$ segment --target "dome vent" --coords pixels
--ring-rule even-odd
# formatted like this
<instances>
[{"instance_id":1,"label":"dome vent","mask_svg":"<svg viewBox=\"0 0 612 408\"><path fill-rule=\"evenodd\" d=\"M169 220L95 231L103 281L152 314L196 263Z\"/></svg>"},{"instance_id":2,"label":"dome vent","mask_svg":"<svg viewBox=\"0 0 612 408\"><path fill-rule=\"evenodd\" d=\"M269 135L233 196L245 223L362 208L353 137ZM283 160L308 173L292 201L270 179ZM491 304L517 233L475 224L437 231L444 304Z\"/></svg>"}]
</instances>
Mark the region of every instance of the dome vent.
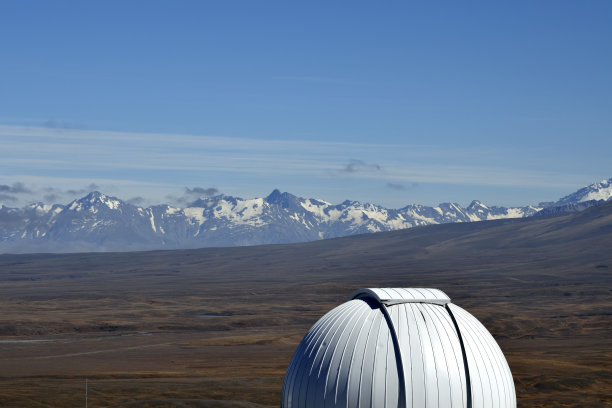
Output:
<instances>
[{"instance_id":1,"label":"dome vent","mask_svg":"<svg viewBox=\"0 0 612 408\"><path fill-rule=\"evenodd\" d=\"M309 331L299 345L291 361L284 380L281 406L285 408L364 407L409 408L516 408L516 399L512 375L502 352L490 333L474 316L451 302L445 293L437 289L411 288L371 288L358 290L350 300L327 313Z\"/></svg>"}]
</instances>

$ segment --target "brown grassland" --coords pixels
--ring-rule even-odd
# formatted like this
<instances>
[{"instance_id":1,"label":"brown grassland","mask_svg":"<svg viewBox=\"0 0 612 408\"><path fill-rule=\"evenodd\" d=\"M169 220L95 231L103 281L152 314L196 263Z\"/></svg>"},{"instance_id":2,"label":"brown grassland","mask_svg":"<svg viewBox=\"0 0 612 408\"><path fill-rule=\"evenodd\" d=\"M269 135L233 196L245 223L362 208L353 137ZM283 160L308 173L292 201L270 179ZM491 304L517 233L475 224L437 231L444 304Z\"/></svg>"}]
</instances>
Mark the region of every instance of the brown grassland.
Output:
<instances>
[{"instance_id":1,"label":"brown grassland","mask_svg":"<svg viewBox=\"0 0 612 408\"><path fill-rule=\"evenodd\" d=\"M514 375L519 407L612 407L612 202L577 214L549 218L442 225L301 244L154 252L47 255L1 255L0 265L0 407L85 407L85 381L88 377L88 407L279 407L283 375L298 343L317 318L344 301L360 287L436 287L446 292L453 301L479 318L499 342Z\"/></svg>"}]
</instances>

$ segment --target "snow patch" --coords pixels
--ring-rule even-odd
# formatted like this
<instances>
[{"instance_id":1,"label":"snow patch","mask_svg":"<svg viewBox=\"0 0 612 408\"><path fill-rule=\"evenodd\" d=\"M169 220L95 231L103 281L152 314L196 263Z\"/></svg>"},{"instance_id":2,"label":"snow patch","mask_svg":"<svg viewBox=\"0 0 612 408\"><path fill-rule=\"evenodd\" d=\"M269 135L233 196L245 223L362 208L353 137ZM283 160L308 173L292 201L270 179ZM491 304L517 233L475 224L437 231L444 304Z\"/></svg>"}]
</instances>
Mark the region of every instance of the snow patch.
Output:
<instances>
[{"instance_id":1,"label":"snow patch","mask_svg":"<svg viewBox=\"0 0 612 408\"><path fill-rule=\"evenodd\" d=\"M168 206L164 214L171 215L182 212L181 211L181 209L179 208ZM192 208L197 208L195 207L189 207ZM200 211L202 211L202 210L200 207Z\"/></svg>"},{"instance_id":2,"label":"snow patch","mask_svg":"<svg viewBox=\"0 0 612 408\"><path fill-rule=\"evenodd\" d=\"M207 219L204 215L203 213L203 209L198 207L188 207L183 210L183 212L188 219L189 222L196 225L201 226Z\"/></svg>"},{"instance_id":3,"label":"snow patch","mask_svg":"<svg viewBox=\"0 0 612 408\"><path fill-rule=\"evenodd\" d=\"M481 221L481 219L478 215L470 213L467 213L468 219L473 222L480 221ZM477 211L480 213L483 213L483 211L481 210Z\"/></svg>"},{"instance_id":4,"label":"snow patch","mask_svg":"<svg viewBox=\"0 0 612 408\"><path fill-rule=\"evenodd\" d=\"M427 217L411 209L411 210L406 211L406 215L408 219L412 219L418 221L416 224L417 225L440 224L433 218ZM442 215L442 213L440 210L440 215Z\"/></svg>"},{"instance_id":5,"label":"snow patch","mask_svg":"<svg viewBox=\"0 0 612 408\"><path fill-rule=\"evenodd\" d=\"M325 205L320 205L316 203L309 199L300 203L301 206L308 212L312 214L318 218L322 221L329 221L329 216L325 213L325 209L329 206L329 204L321 201Z\"/></svg>"},{"instance_id":6,"label":"snow patch","mask_svg":"<svg viewBox=\"0 0 612 408\"><path fill-rule=\"evenodd\" d=\"M379 232L381 231L379 227L378 226L373 224L369 224L366 228L371 232Z\"/></svg>"},{"instance_id":7,"label":"snow patch","mask_svg":"<svg viewBox=\"0 0 612 408\"><path fill-rule=\"evenodd\" d=\"M377 210L371 209L364 209L363 212L368 218L373 219L382 223L384 223L387 221L388 215L387 211L382 209Z\"/></svg>"},{"instance_id":8,"label":"snow patch","mask_svg":"<svg viewBox=\"0 0 612 408\"><path fill-rule=\"evenodd\" d=\"M261 226L266 224L259 216L262 215L265 207L264 198L257 198L259 199L239 200L234 204L224 199L219 201L217 206L213 210L214 218L225 219L236 225L240 225Z\"/></svg>"},{"instance_id":9,"label":"snow patch","mask_svg":"<svg viewBox=\"0 0 612 408\"><path fill-rule=\"evenodd\" d=\"M488 215L486 219L489 220L501 219L518 218L522 218L526 215L525 214L522 208L508 208L505 213L495 215L491 214Z\"/></svg>"},{"instance_id":10,"label":"snow patch","mask_svg":"<svg viewBox=\"0 0 612 408\"><path fill-rule=\"evenodd\" d=\"M52 208L52 206L47 204L38 204L40 205L36 205L35 210L36 214L40 216L43 215L47 214Z\"/></svg>"},{"instance_id":11,"label":"snow patch","mask_svg":"<svg viewBox=\"0 0 612 408\"><path fill-rule=\"evenodd\" d=\"M69 207L68 209L74 211L79 211L83 208L82 207L81 203L74 201Z\"/></svg>"},{"instance_id":12,"label":"snow patch","mask_svg":"<svg viewBox=\"0 0 612 408\"><path fill-rule=\"evenodd\" d=\"M579 202L583 202L593 200L602 200L606 201L610 199L612 196L612 185L611 185L606 188L601 188L595 191L590 192L579 200Z\"/></svg>"},{"instance_id":13,"label":"snow patch","mask_svg":"<svg viewBox=\"0 0 612 408\"><path fill-rule=\"evenodd\" d=\"M119 209L118 208L120 204L120 201L111 199L105 196L102 196L101 198L103 203L110 209L113 210Z\"/></svg>"},{"instance_id":14,"label":"snow patch","mask_svg":"<svg viewBox=\"0 0 612 408\"><path fill-rule=\"evenodd\" d=\"M157 232L156 226L155 224L154 215L152 210L150 210L150 221L152 229L155 232Z\"/></svg>"}]
</instances>

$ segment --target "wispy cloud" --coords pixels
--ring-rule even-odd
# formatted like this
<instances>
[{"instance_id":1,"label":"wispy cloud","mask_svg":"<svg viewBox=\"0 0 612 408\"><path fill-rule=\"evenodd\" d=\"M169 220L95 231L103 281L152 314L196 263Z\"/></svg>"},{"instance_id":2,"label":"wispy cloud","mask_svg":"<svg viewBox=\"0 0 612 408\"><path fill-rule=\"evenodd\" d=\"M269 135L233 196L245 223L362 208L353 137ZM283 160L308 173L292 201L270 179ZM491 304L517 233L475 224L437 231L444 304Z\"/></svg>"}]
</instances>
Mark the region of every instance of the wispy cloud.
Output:
<instances>
[{"instance_id":1,"label":"wispy cloud","mask_svg":"<svg viewBox=\"0 0 612 408\"><path fill-rule=\"evenodd\" d=\"M400 191L404 191L410 189L416 188L419 184L415 182L404 184L390 182L386 182L386 187L393 190Z\"/></svg>"},{"instance_id":2,"label":"wispy cloud","mask_svg":"<svg viewBox=\"0 0 612 408\"><path fill-rule=\"evenodd\" d=\"M210 197L219 194L219 190L215 187L194 187L190 188L186 186L182 195L168 194L164 197L170 202L177 205L187 205L195 201L196 199Z\"/></svg>"},{"instance_id":3,"label":"wispy cloud","mask_svg":"<svg viewBox=\"0 0 612 408\"><path fill-rule=\"evenodd\" d=\"M63 189L58 187L50 186L46 186L41 189L44 194L43 197L45 202L50 203L56 203L61 201L70 200L80 197L87 194L100 188L100 186L94 183L90 183L90 184L84 187L80 188L73 188ZM40 194L38 191L34 190L31 194Z\"/></svg>"},{"instance_id":4,"label":"wispy cloud","mask_svg":"<svg viewBox=\"0 0 612 408\"><path fill-rule=\"evenodd\" d=\"M61 199L62 201L62 196L57 194L51 193L49 194L47 194L43 195L44 202L49 203L58 203Z\"/></svg>"},{"instance_id":5,"label":"wispy cloud","mask_svg":"<svg viewBox=\"0 0 612 408\"><path fill-rule=\"evenodd\" d=\"M204 188L200 187L195 187L191 188L187 187L185 189L185 194L189 195L190 196L206 197L210 197L215 195L219 193L219 190L217 188L213 187Z\"/></svg>"},{"instance_id":6,"label":"wispy cloud","mask_svg":"<svg viewBox=\"0 0 612 408\"><path fill-rule=\"evenodd\" d=\"M91 183L83 188L73 189L65 189L48 185L39 185L35 187L20 181L16 182L11 185L5 184L0 184L0 202L22 203L20 204L31 202L58 203L69 201L84 195L99 188L97 184ZM56 180L51 179L52 182Z\"/></svg>"},{"instance_id":7,"label":"wispy cloud","mask_svg":"<svg viewBox=\"0 0 612 408\"><path fill-rule=\"evenodd\" d=\"M83 125L63 120L52 119L48 119L43 121L42 125L47 128L56 129L85 129L87 128Z\"/></svg>"},{"instance_id":8,"label":"wispy cloud","mask_svg":"<svg viewBox=\"0 0 612 408\"><path fill-rule=\"evenodd\" d=\"M53 118L45 118L23 117L12 117L0 116L0 123L6 124L10 124L14 126L18 126L41 127L59 130L64 129L86 129L90 126L71 120ZM98 123L99 126L102 123Z\"/></svg>"},{"instance_id":9,"label":"wispy cloud","mask_svg":"<svg viewBox=\"0 0 612 408\"><path fill-rule=\"evenodd\" d=\"M147 200L143 197L136 196L138 197L133 197L126 200L127 203L138 206L144 204Z\"/></svg>"},{"instance_id":10,"label":"wispy cloud","mask_svg":"<svg viewBox=\"0 0 612 408\"><path fill-rule=\"evenodd\" d=\"M7 194L1 194L0 192L0 203L5 202L5 203L9 202L13 203L18 201L17 197Z\"/></svg>"},{"instance_id":11,"label":"wispy cloud","mask_svg":"<svg viewBox=\"0 0 612 408\"><path fill-rule=\"evenodd\" d=\"M12 185L13 186L7 185L0 185L0 192L11 193L15 194L26 193L31 193L31 191L27 188L25 186L22 182L17 182Z\"/></svg>"},{"instance_id":12,"label":"wispy cloud","mask_svg":"<svg viewBox=\"0 0 612 408\"><path fill-rule=\"evenodd\" d=\"M350 173L354 173L362 171L373 172L381 172L382 170L381 166L377 164L369 164L362 160L356 159L351 159L344 167L341 172Z\"/></svg>"},{"instance_id":13,"label":"wispy cloud","mask_svg":"<svg viewBox=\"0 0 612 408\"><path fill-rule=\"evenodd\" d=\"M348 188L374 191L374 186L386 187L381 191L408 188L414 183L499 188L556 188L565 191L592 181L592 176L551 162L544 162L537 152L498 150L488 147L469 148L427 145L332 142L309 140L274 140L174 134L118 132L40 127L0 126L0 185L13 190L28 189L33 193L47 187L57 189L44 192L50 198L66 198L96 189L111 193L162 201L170 194L179 201L217 194L221 188L226 194L248 196L262 195L277 186L298 193L322 195L317 191L325 191L351 198L355 195ZM216 187L198 187L202 180L213 180ZM189 186L180 193L176 192L176 184ZM456 198L443 196L439 201L448 201ZM27 195L6 190L5 194Z\"/></svg>"},{"instance_id":14,"label":"wispy cloud","mask_svg":"<svg viewBox=\"0 0 612 408\"><path fill-rule=\"evenodd\" d=\"M389 188L395 190L400 190L398 191L406 190L406 188L405 186L401 184L388 182L386 185Z\"/></svg>"},{"instance_id":15,"label":"wispy cloud","mask_svg":"<svg viewBox=\"0 0 612 408\"><path fill-rule=\"evenodd\" d=\"M101 187L100 186L94 183L90 183L87 187L79 189L70 189L65 191L64 194L71 195L77 195L86 194L99 189Z\"/></svg>"}]
</instances>

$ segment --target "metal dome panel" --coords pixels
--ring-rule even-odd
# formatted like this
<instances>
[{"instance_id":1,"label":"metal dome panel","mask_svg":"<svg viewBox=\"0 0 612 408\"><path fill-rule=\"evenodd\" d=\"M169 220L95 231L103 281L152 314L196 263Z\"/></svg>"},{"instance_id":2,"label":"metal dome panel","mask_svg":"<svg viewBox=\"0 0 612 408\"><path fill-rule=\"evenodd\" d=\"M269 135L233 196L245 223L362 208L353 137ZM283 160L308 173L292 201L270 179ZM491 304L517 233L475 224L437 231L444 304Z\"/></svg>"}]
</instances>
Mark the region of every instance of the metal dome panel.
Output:
<instances>
[{"instance_id":1,"label":"metal dome panel","mask_svg":"<svg viewBox=\"0 0 612 408\"><path fill-rule=\"evenodd\" d=\"M496 342L480 322L463 309L450 303L450 299L438 289L394 288L375 288L356 291L352 299L329 312L312 327L298 347L288 368L283 387L282 407L334 407L493 408L515 408L516 402L512 377L505 359Z\"/></svg>"},{"instance_id":2,"label":"metal dome panel","mask_svg":"<svg viewBox=\"0 0 612 408\"><path fill-rule=\"evenodd\" d=\"M389 305L400 303L424 303L445 304L450 302L450 298L441 290L429 288L367 288L356 291L351 297L352 299L369 297L376 300L377 302Z\"/></svg>"},{"instance_id":3,"label":"metal dome panel","mask_svg":"<svg viewBox=\"0 0 612 408\"><path fill-rule=\"evenodd\" d=\"M500 408L516 406L516 396L512 374L500 348L494 339L484 326L472 315L457 305L451 304L449 306L458 324L465 346L470 376L473 407L484 407Z\"/></svg>"}]
</instances>

